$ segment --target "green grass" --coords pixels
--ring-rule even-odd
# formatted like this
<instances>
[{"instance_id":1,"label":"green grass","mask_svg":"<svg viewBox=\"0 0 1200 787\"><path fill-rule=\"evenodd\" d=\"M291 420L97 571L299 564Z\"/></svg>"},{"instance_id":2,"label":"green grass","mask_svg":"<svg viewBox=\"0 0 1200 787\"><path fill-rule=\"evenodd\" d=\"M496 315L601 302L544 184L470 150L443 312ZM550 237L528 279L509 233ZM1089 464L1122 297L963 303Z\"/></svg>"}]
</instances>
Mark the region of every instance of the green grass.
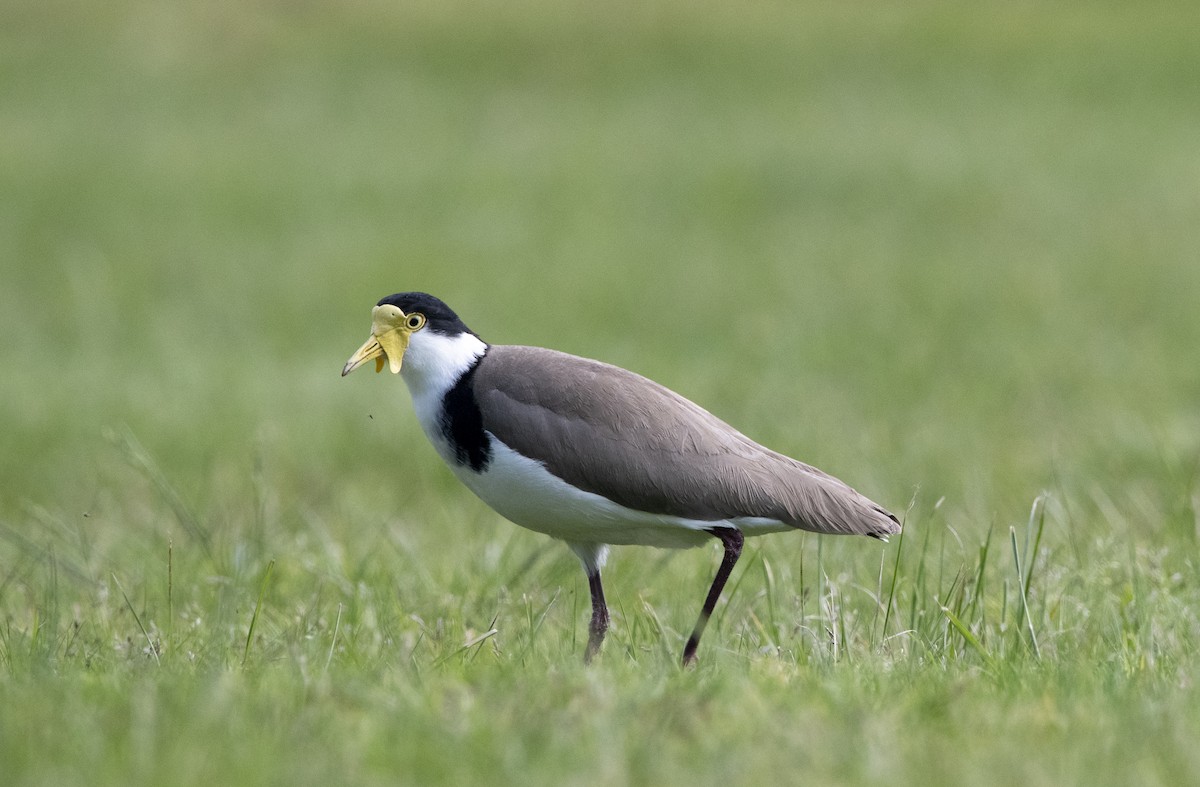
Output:
<instances>
[{"instance_id":1,"label":"green grass","mask_svg":"<svg viewBox=\"0 0 1200 787\"><path fill-rule=\"evenodd\" d=\"M1182 784L1200 775L1200 533L1200 260L1200 105L1195 101L1198 7L1183 3L814 4L623 3L171 3L5 2L0 44L0 776L6 785L440 783ZM584 668L588 588L566 548L502 521L457 485L419 433L402 385L389 375L338 378L339 367L365 337L374 300L402 288L435 292L492 342L543 344L635 368L697 400L759 440L839 475L906 517L905 535L889 544L797 534L750 541L690 672L675 663L718 561L717 550L616 549L605 579L615 621L601 659Z\"/></svg>"}]
</instances>

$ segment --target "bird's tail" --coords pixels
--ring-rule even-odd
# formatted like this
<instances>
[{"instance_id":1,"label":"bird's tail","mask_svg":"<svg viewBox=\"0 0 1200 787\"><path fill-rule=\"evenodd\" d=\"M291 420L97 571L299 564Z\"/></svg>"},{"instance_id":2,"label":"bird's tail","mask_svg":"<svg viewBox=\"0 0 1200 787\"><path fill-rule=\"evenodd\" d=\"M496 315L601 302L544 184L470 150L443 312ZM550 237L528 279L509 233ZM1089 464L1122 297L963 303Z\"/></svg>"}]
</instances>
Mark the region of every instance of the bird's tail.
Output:
<instances>
[{"instance_id":1,"label":"bird's tail","mask_svg":"<svg viewBox=\"0 0 1200 787\"><path fill-rule=\"evenodd\" d=\"M878 505L872 504L872 511L879 516L875 517L879 522L879 529L867 532L866 535L887 542L890 535L894 535L900 533L902 529L902 524L896 516Z\"/></svg>"}]
</instances>

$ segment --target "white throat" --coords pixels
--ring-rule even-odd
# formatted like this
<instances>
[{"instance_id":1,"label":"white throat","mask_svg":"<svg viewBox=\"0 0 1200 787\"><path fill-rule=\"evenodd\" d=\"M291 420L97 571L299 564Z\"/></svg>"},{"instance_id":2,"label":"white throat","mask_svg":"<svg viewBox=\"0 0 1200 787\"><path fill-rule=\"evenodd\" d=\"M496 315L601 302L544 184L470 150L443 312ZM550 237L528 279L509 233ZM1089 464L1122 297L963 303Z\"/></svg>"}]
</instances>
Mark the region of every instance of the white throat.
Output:
<instances>
[{"instance_id":1,"label":"white throat","mask_svg":"<svg viewBox=\"0 0 1200 787\"><path fill-rule=\"evenodd\" d=\"M487 345L477 337L468 333L449 336L426 330L413 334L403 360L400 374L409 389L418 418L427 433L437 424L444 396L487 349Z\"/></svg>"}]
</instances>

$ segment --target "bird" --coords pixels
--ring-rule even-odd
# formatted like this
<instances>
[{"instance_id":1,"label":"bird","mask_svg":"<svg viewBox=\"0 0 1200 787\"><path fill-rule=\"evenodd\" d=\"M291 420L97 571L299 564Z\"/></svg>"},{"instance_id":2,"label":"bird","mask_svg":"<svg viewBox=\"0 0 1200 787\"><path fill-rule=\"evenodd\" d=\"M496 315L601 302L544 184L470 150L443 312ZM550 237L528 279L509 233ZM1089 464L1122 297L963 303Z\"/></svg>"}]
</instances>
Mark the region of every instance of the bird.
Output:
<instances>
[{"instance_id":1,"label":"bird","mask_svg":"<svg viewBox=\"0 0 1200 787\"><path fill-rule=\"evenodd\" d=\"M540 347L490 344L472 331L446 303L424 292L404 292L383 297L373 308L370 338L344 363L342 377L374 360L377 374L386 367L406 383L421 430L456 477L498 514L518 525L565 542L583 564L593 605L584 662L593 661L611 624L600 574L612 545L643 545L665 548L690 548L717 540L725 552L681 656L685 667L694 663L700 638L749 536L797 530L826 534L857 534L884 540L902 529L897 517L838 479L814 467L764 447L683 396L639 374L614 365Z\"/></svg>"}]
</instances>

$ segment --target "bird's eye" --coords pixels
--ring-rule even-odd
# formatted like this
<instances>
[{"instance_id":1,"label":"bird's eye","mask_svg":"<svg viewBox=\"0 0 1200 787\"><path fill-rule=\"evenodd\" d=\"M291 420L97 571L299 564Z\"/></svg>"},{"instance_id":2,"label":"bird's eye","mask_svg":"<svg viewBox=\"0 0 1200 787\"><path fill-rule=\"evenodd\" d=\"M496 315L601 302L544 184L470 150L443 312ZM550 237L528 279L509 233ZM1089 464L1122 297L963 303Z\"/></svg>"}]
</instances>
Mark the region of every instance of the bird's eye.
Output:
<instances>
[{"instance_id":1,"label":"bird's eye","mask_svg":"<svg viewBox=\"0 0 1200 787\"><path fill-rule=\"evenodd\" d=\"M424 315L419 313L415 313L408 316L406 320L406 324L409 329L414 331L418 330L424 326L426 319Z\"/></svg>"}]
</instances>

